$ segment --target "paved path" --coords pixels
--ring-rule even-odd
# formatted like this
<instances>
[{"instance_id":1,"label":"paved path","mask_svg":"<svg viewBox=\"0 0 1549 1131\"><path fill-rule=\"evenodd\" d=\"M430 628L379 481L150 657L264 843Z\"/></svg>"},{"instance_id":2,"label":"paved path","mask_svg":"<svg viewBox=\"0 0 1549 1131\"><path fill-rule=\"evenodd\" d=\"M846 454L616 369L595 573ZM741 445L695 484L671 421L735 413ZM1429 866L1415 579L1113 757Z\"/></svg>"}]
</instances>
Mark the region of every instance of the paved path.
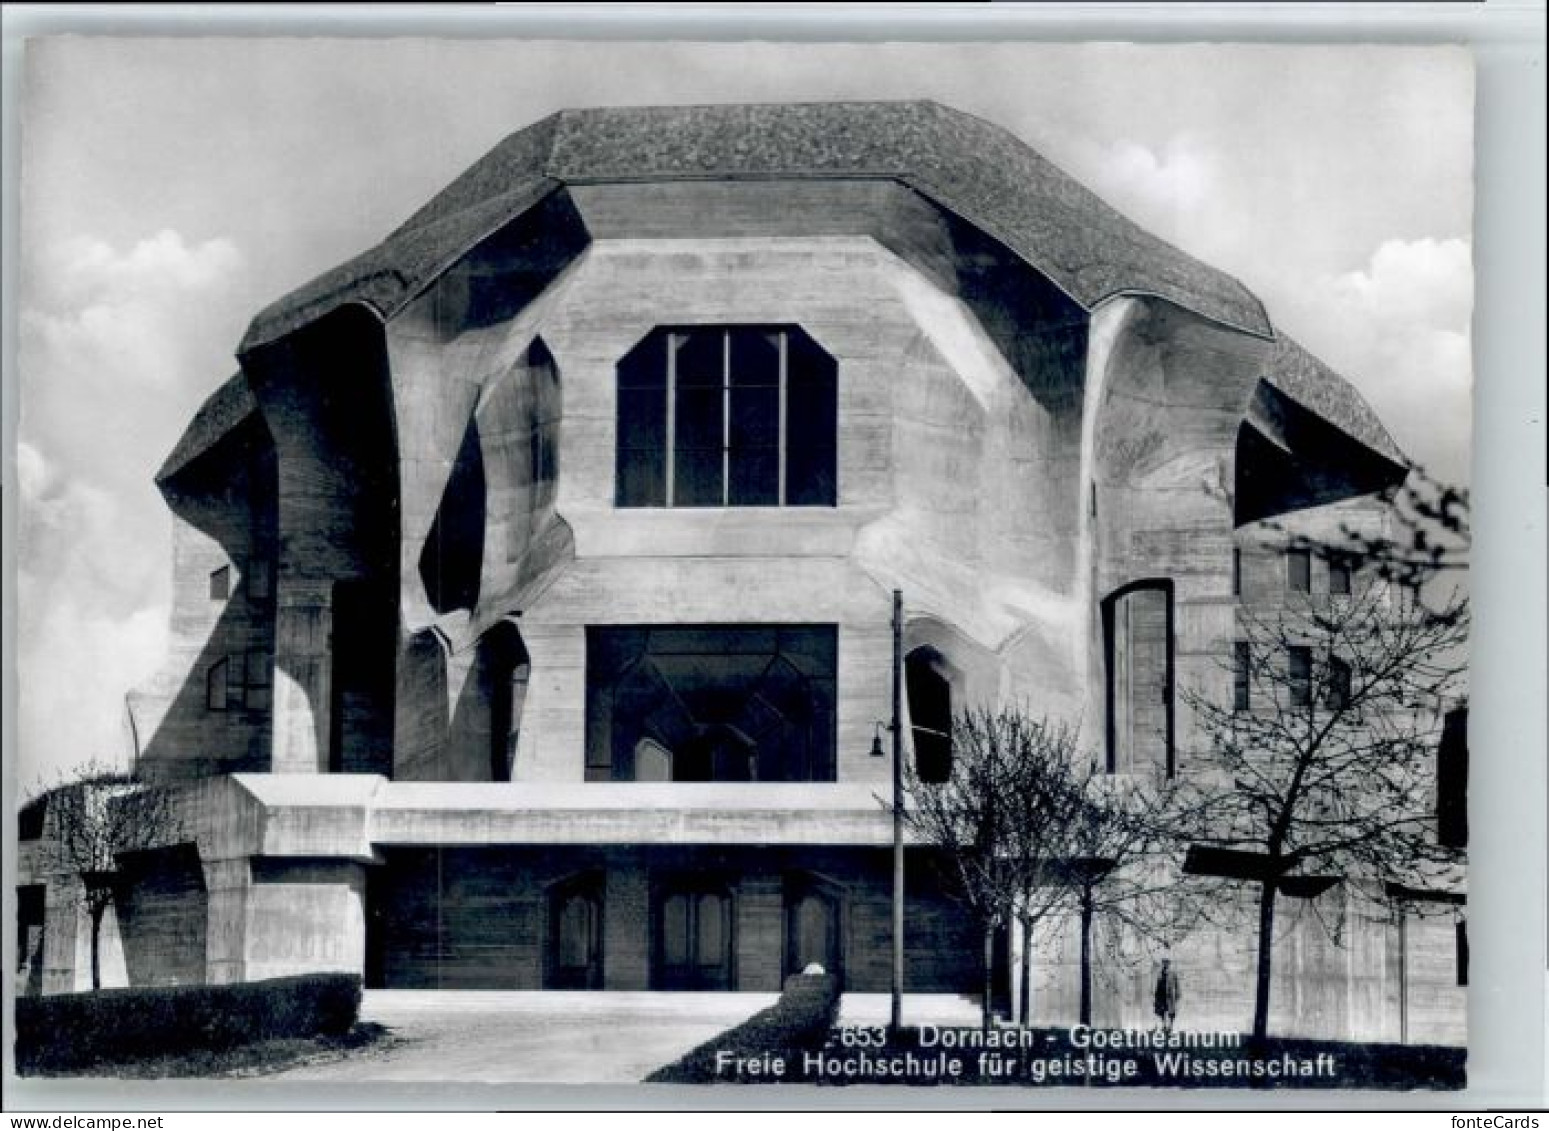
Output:
<instances>
[{"instance_id":1,"label":"paved path","mask_svg":"<svg viewBox=\"0 0 1549 1131\"><path fill-rule=\"evenodd\" d=\"M976 1028L981 1024L981 1012L978 998L944 994L905 994L902 1001L902 1022L906 1027L919 1025L954 1026ZM889 994L847 993L842 996L838 1021L840 1025L859 1026L886 1026L891 1018L891 998Z\"/></svg>"},{"instance_id":2,"label":"paved path","mask_svg":"<svg viewBox=\"0 0 1549 1131\"><path fill-rule=\"evenodd\" d=\"M415 991L366 991L360 1017L390 1029L390 1041L342 1060L281 1072L270 1079L291 1080L506 1083L633 1083L777 1000L774 993L726 993Z\"/></svg>"}]
</instances>

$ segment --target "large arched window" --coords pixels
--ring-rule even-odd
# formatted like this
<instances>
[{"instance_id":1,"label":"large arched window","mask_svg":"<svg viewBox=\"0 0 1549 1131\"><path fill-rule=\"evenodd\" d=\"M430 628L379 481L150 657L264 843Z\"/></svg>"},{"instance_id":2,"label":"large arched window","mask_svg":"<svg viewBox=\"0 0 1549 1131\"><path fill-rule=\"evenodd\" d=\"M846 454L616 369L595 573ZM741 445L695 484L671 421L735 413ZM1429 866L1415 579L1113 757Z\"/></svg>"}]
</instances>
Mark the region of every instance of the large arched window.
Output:
<instances>
[{"instance_id":1,"label":"large arched window","mask_svg":"<svg viewBox=\"0 0 1549 1131\"><path fill-rule=\"evenodd\" d=\"M616 503L625 507L830 506L836 504L837 365L799 326L709 326L655 329L620 361L617 371Z\"/></svg>"},{"instance_id":2,"label":"large arched window","mask_svg":"<svg viewBox=\"0 0 1549 1131\"><path fill-rule=\"evenodd\" d=\"M1102 609L1106 667L1107 767L1110 773L1152 772L1171 777L1175 770L1174 739L1174 636L1173 581L1166 579L1147 579L1124 585L1104 599Z\"/></svg>"},{"instance_id":3,"label":"large arched window","mask_svg":"<svg viewBox=\"0 0 1549 1131\"><path fill-rule=\"evenodd\" d=\"M587 627L587 679L586 774L587 780L707 782L834 781L835 775L837 632L833 625L676 625L670 626Z\"/></svg>"}]
</instances>

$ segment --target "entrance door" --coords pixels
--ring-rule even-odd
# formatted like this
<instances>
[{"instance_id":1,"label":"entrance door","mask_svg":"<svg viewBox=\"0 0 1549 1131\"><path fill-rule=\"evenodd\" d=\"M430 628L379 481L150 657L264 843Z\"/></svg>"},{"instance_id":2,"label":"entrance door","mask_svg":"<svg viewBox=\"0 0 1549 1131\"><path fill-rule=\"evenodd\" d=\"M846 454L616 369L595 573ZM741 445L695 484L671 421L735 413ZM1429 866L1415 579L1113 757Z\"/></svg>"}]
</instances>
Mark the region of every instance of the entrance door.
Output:
<instances>
[{"instance_id":1,"label":"entrance door","mask_svg":"<svg viewBox=\"0 0 1549 1131\"><path fill-rule=\"evenodd\" d=\"M602 903L596 883L584 882L566 886L556 891L551 900L548 977L549 989L601 989L603 985L602 946Z\"/></svg>"},{"instance_id":2,"label":"entrance door","mask_svg":"<svg viewBox=\"0 0 1549 1131\"><path fill-rule=\"evenodd\" d=\"M825 972L839 979L842 987L843 975L839 901L836 895L818 888L804 887L793 892L786 902L786 975L800 973L812 964L820 965Z\"/></svg>"},{"instance_id":3,"label":"entrance door","mask_svg":"<svg viewBox=\"0 0 1549 1131\"><path fill-rule=\"evenodd\" d=\"M732 988L732 900L724 891L678 890L667 894L659 902L656 977L656 988L666 990L728 990Z\"/></svg>"}]
</instances>

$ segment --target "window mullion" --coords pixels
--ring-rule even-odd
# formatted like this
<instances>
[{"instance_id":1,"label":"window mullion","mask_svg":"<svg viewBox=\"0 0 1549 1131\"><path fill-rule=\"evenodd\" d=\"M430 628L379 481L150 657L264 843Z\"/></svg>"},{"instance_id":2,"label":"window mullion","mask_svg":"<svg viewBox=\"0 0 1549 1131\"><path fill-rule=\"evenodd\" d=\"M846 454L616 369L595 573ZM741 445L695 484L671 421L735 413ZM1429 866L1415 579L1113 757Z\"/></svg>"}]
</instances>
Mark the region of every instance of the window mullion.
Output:
<instances>
[{"instance_id":1,"label":"window mullion","mask_svg":"<svg viewBox=\"0 0 1549 1131\"><path fill-rule=\"evenodd\" d=\"M784 506L786 502L787 395L788 351L788 333L783 330L778 333L779 369L778 373L777 492L778 505Z\"/></svg>"},{"instance_id":2,"label":"window mullion","mask_svg":"<svg viewBox=\"0 0 1549 1131\"><path fill-rule=\"evenodd\" d=\"M665 505L671 508L674 504L676 389L676 368L677 334L669 331L665 336L667 385L666 392L666 412Z\"/></svg>"},{"instance_id":3,"label":"window mullion","mask_svg":"<svg viewBox=\"0 0 1549 1131\"><path fill-rule=\"evenodd\" d=\"M729 506L730 422L731 416L730 395L730 329L723 332L722 415L722 473L721 494L723 506Z\"/></svg>"}]
</instances>

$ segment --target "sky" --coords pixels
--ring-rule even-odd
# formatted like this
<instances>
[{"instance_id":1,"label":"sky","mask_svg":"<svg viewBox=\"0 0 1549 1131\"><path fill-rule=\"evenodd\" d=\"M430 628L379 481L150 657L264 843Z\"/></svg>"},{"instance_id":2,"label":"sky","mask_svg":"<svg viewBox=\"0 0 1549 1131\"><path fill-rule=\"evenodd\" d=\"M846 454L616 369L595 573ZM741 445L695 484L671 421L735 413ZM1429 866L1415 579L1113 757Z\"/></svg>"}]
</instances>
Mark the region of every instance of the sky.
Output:
<instances>
[{"instance_id":1,"label":"sky","mask_svg":"<svg viewBox=\"0 0 1549 1131\"><path fill-rule=\"evenodd\" d=\"M17 649L20 689L15 781L25 788L89 759L124 763L131 748L123 694L148 680L166 656L171 575L171 522L152 477L198 406L236 367L233 353L249 319L271 301L377 241L504 136L558 109L583 106L930 98L1004 126L1148 229L1240 279L1262 299L1272 319L1361 390L1406 453L1449 482L1469 481L1473 78L1468 53L1452 48L1060 45L646 44L425 40L70 38L29 43L21 120L18 485Z\"/></svg>"}]
</instances>

